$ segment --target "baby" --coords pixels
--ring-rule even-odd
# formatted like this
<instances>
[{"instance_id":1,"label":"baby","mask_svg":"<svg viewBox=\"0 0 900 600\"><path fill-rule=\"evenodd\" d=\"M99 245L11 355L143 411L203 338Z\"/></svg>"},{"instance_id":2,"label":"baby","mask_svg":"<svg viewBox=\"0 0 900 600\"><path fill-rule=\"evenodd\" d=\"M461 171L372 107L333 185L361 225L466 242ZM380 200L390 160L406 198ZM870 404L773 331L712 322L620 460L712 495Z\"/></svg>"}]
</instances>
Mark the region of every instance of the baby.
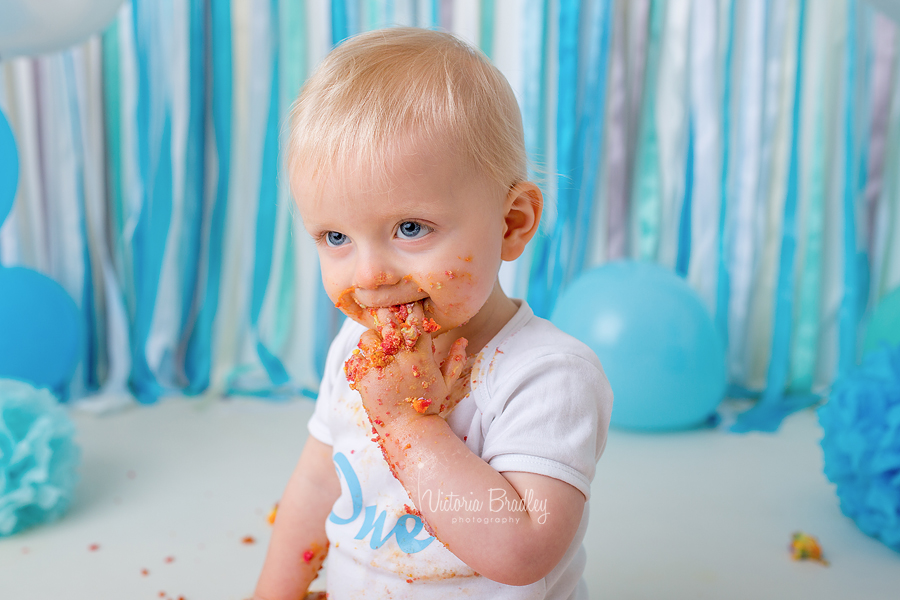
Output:
<instances>
[{"instance_id":1,"label":"baby","mask_svg":"<svg viewBox=\"0 0 900 600\"><path fill-rule=\"evenodd\" d=\"M302 599L328 554L327 590L333 600L364 598L586 598L584 536L587 524L590 484L605 444L613 396L598 359L587 347L536 316L524 301L508 298L498 282L501 261L517 259L537 231L542 209L542 193L527 177L521 116L509 83L481 53L449 34L410 28L394 28L356 36L334 49L307 83L293 110L288 153L289 182L305 228L316 242L327 296L349 317L330 348L308 440L282 498L265 564L254 596L260 600Z\"/></svg>"}]
</instances>

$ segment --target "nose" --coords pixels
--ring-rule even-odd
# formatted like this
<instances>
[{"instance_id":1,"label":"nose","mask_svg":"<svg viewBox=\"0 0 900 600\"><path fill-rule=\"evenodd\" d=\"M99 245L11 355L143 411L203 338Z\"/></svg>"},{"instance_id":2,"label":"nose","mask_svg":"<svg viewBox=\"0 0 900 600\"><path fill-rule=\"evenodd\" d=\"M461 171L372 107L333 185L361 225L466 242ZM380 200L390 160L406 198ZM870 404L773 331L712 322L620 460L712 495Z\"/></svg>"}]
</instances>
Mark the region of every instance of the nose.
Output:
<instances>
[{"instance_id":1,"label":"nose","mask_svg":"<svg viewBox=\"0 0 900 600\"><path fill-rule=\"evenodd\" d=\"M382 252L367 250L358 254L355 268L354 283L357 288L374 290L381 286L394 284L398 282L397 271L391 263L390 259Z\"/></svg>"}]
</instances>

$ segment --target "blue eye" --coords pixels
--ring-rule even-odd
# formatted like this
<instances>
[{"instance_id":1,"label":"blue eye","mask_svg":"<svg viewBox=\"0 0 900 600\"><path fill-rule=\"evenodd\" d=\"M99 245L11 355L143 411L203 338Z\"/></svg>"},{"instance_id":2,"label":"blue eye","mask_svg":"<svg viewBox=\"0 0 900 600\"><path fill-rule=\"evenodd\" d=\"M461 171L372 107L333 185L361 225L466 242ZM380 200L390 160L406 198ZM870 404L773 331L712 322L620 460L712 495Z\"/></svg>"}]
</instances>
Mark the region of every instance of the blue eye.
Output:
<instances>
[{"instance_id":1,"label":"blue eye","mask_svg":"<svg viewBox=\"0 0 900 600\"><path fill-rule=\"evenodd\" d=\"M405 239L417 239L430 232L432 228L413 221L407 221L400 224L397 231L398 236Z\"/></svg>"},{"instance_id":2,"label":"blue eye","mask_svg":"<svg viewBox=\"0 0 900 600\"><path fill-rule=\"evenodd\" d=\"M326 232L325 238L327 245L333 247L344 245L349 239L345 234L338 232L332 231Z\"/></svg>"}]
</instances>

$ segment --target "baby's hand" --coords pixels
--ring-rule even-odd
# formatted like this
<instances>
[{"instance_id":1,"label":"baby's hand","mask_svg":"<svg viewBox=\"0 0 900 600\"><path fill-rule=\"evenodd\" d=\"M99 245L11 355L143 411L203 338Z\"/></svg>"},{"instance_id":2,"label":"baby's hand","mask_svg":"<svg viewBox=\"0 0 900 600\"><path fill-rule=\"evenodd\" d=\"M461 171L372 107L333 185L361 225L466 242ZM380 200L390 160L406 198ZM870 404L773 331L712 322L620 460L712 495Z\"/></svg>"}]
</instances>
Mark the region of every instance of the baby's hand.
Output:
<instances>
[{"instance_id":1,"label":"baby's hand","mask_svg":"<svg viewBox=\"0 0 900 600\"><path fill-rule=\"evenodd\" d=\"M420 302L393 307L376 309L371 312L377 328L364 333L352 357L345 362L345 371L351 388L358 390L362 396L364 405L373 421L409 414L411 410L421 414L435 414L446 417L455 406L462 394L453 393L466 361L466 338L460 338L453 343L446 359L438 365L431 336L440 328L433 320L425 316Z\"/></svg>"}]
</instances>

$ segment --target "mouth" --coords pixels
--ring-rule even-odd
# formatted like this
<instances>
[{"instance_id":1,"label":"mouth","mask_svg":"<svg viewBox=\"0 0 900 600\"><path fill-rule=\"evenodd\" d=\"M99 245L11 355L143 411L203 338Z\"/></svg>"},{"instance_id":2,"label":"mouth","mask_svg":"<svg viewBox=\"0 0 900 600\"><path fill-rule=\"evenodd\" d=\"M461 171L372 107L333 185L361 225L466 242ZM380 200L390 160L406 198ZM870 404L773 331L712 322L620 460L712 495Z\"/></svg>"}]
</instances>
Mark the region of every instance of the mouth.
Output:
<instances>
[{"instance_id":1,"label":"mouth","mask_svg":"<svg viewBox=\"0 0 900 600\"><path fill-rule=\"evenodd\" d=\"M358 320L379 309L388 309L395 312L420 302L425 313L429 314L433 313L433 305L429 296L425 294L411 297L386 297L373 302L369 300L364 301L355 295L356 288L349 288L340 294L335 304L337 308L349 316Z\"/></svg>"}]
</instances>

